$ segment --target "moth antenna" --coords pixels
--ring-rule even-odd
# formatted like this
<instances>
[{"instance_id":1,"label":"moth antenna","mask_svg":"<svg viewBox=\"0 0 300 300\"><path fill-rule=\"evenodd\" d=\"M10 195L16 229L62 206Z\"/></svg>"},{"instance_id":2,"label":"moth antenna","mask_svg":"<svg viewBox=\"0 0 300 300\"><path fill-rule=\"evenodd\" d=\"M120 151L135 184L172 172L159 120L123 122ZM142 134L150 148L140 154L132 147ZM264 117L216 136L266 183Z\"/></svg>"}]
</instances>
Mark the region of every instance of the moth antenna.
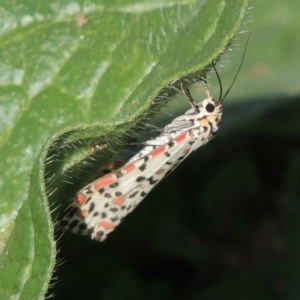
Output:
<instances>
[{"instance_id":1,"label":"moth antenna","mask_svg":"<svg viewBox=\"0 0 300 300\"><path fill-rule=\"evenodd\" d=\"M214 60L212 62L212 66L216 74L218 80L220 91L220 93L218 98L218 102L221 103L222 96L223 90L222 83L218 72L216 68L216 64Z\"/></svg>"},{"instance_id":2,"label":"moth antenna","mask_svg":"<svg viewBox=\"0 0 300 300\"><path fill-rule=\"evenodd\" d=\"M247 48L248 43L251 35L251 33L249 33L246 43L243 53L241 61L239 67L233 80L226 92L222 99L222 86L220 78L218 73L215 67L215 63L213 62L212 61L212 65L215 71L218 78L219 83L220 87L220 96L218 102L218 104L221 104L224 100L228 94L230 90L235 82L243 64Z\"/></svg>"}]
</instances>

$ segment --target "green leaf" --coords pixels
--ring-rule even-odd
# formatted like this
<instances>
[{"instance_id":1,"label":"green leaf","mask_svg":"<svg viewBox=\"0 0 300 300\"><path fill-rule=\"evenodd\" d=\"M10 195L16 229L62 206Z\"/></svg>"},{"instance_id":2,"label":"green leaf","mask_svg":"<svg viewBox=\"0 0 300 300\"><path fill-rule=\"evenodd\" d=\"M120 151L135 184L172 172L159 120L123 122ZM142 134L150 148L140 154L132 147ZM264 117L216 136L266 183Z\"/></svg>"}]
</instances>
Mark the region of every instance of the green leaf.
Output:
<instances>
[{"instance_id":1,"label":"green leaf","mask_svg":"<svg viewBox=\"0 0 300 300\"><path fill-rule=\"evenodd\" d=\"M52 224L44 180L45 160L48 154L46 180L50 180L51 176L58 177L93 152L94 146L101 140L112 142L112 137L121 137L137 122L141 122L146 114L153 110L153 99L162 100L171 98L177 91L166 85L181 76L190 76L205 68L225 49L240 27L247 7L247 1L228 0L200 1L107 1L59 1L19 1L1 3L0 14L1 25L0 32L0 106L1 177L0 220L1 224L0 299L42 299L48 286L55 260L55 246ZM55 155L61 155L62 161L57 162Z\"/></svg>"}]
</instances>

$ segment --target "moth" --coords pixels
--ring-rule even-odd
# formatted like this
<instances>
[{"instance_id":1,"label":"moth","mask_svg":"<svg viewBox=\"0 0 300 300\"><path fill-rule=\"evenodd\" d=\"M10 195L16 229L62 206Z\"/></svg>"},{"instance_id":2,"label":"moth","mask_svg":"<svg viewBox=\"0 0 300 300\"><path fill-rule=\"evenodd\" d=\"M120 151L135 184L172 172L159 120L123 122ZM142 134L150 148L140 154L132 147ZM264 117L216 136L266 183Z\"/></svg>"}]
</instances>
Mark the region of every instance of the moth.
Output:
<instances>
[{"instance_id":1,"label":"moth","mask_svg":"<svg viewBox=\"0 0 300 300\"><path fill-rule=\"evenodd\" d=\"M205 80L205 84L207 97L202 102L197 102L192 98L188 89L184 88L184 81L180 79L181 88L191 108L182 115L177 117L165 127L162 133L155 138L146 142L144 147L123 166L97 179L80 190L66 205L59 218L59 226L62 230L89 236L98 241L104 241L111 232L124 220L161 180L170 173L185 159L194 151L208 143L215 135L219 128L223 110L222 104L235 81L240 70L245 54L245 50L238 70L230 86L223 97L222 94L222 85L214 63L212 64L220 84L220 95L218 99L212 98Z\"/></svg>"}]
</instances>

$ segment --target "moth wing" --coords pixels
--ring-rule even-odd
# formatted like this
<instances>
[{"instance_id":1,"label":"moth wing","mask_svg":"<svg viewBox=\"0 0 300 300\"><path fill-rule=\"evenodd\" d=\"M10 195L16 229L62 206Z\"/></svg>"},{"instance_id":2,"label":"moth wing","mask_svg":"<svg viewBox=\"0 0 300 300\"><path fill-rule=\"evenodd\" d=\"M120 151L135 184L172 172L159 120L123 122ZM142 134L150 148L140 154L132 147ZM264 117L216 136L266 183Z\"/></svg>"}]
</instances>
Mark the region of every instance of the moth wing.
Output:
<instances>
[{"instance_id":1,"label":"moth wing","mask_svg":"<svg viewBox=\"0 0 300 300\"><path fill-rule=\"evenodd\" d=\"M146 155L135 161L128 163L119 169L108 174L96 180L82 189L77 193L76 197L69 201L61 215L60 227L65 230L85 235L90 235L94 240L103 241L107 236L145 197L153 188L157 184L168 174L177 167L180 163L190 152L192 143L195 139L191 133L187 131L182 133L167 143L157 147Z\"/></svg>"}]
</instances>

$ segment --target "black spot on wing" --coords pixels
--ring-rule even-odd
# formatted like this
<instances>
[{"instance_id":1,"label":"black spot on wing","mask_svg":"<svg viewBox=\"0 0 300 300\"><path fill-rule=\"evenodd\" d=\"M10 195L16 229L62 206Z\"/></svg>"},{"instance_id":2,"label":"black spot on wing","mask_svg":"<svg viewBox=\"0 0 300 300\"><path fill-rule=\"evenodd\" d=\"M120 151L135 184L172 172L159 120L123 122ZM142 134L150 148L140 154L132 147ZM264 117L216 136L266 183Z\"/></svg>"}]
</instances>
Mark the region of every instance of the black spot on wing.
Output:
<instances>
[{"instance_id":1,"label":"black spot on wing","mask_svg":"<svg viewBox=\"0 0 300 300\"><path fill-rule=\"evenodd\" d=\"M95 238L96 240L101 241L104 235L104 231L100 230L98 231L97 232Z\"/></svg>"},{"instance_id":2,"label":"black spot on wing","mask_svg":"<svg viewBox=\"0 0 300 300\"><path fill-rule=\"evenodd\" d=\"M89 195L85 202L85 204L87 204L91 201L92 197L90 196Z\"/></svg>"},{"instance_id":3,"label":"black spot on wing","mask_svg":"<svg viewBox=\"0 0 300 300\"><path fill-rule=\"evenodd\" d=\"M164 175L164 177L165 177L170 174L173 170L174 169L170 170L172 169L168 170Z\"/></svg>"},{"instance_id":4,"label":"black spot on wing","mask_svg":"<svg viewBox=\"0 0 300 300\"><path fill-rule=\"evenodd\" d=\"M138 176L140 177L137 177L136 182L139 183L145 180L146 178L142 176Z\"/></svg>"},{"instance_id":5,"label":"black spot on wing","mask_svg":"<svg viewBox=\"0 0 300 300\"><path fill-rule=\"evenodd\" d=\"M89 208L88 212L91 213L93 211L95 207L95 203L93 202L92 202Z\"/></svg>"},{"instance_id":6,"label":"black spot on wing","mask_svg":"<svg viewBox=\"0 0 300 300\"><path fill-rule=\"evenodd\" d=\"M87 194L92 194L93 192L91 187L93 186L90 185L83 191Z\"/></svg>"},{"instance_id":7,"label":"black spot on wing","mask_svg":"<svg viewBox=\"0 0 300 300\"><path fill-rule=\"evenodd\" d=\"M120 184L117 182L112 183L109 187L111 188L114 188L118 186Z\"/></svg>"},{"instance_id":8,"label":"black spot on wing","mask_svg":"<svg viewBox=\"0 0 300 300\"><path fill-rule=\"evenodd\" d=\"M79 220L73 220L70 224L69 222L69 227L72 228L74 228L78 226Z\"/></svg>"},{"instance_id":9,"label":"black spot on wing","mask_svg":"<svg viewBox=\"0 0 300 300\"><path fill-rule=\"evenodd\" d=\"M113 207L109 209L110 211L115 213L116 211L117 213L118 209L119 208Z\"/></svg>"},{"instance_id":10,"label":"black spot on wing","mask_svg":"<svg viewBox=\"0 0 300 300\"><path fill-rule=\"evenodd\" d=\"M129 198L134 198L138 193L138 191L133 192L130 196L129 194Z\"/></svg>"},{"instance_id":11,"label":"black spot on wing","mask_svg":"<svg viewBox=\"0 0 300 300\"><path fill-rule=\"evenodd\" d=\"M170 153L167 151L164 153L166 157L170 157Z\"/></svg>"},{"instance_id":12,"label":"black spot on wing","mask_svg":"<svg viewBox=\"0 0 300 300\"><path fill-rule=\"evenodd\" d=\"M153 185L157 183L158 181L159 180L154 180L153 176L152 176L148 178L148 183L149 181L150 185Z\"/></svg>"},{"instance_id":13,"label":"black spot on wing","mask_svg":"<svg viewBox=\"0 0 300 300\"><path fill-rule=\"evenodd\" d=\"M76 206L71 205L67 207L63 212L63 217L70 218L77 213L78 209Z\"/></svg>"},{"instance_id":14,"label":"black spot on wing","mask_svg":"<svg viewBox=\"0 0 300 300\"><path fill-rule=\"evenodd\" d=\"M140 171L144 171L145 170L147 165L145 163L143 164L139 167Z\"/></svg>"},{"instance_id":15,"label":"black spot on wing","mask_svg":"<svg viewBox=\"0 0 300 300\"><path fill-rule=\"evenodd\" d=\"M79 226L80 230L86 230L87 228L87 224L85 223L81 223Z\"/></svg>"},{"instance_id":16,"label":"black spot on wing","mask_svg":"<svg viewBox=\"0 0 300 300\"><path fill-rule=\"evenodd\" d=\"M123 176L123 175L122 171L118 170L115 172L116 177L119 178Z\"/></svg>"}]
</instances>

